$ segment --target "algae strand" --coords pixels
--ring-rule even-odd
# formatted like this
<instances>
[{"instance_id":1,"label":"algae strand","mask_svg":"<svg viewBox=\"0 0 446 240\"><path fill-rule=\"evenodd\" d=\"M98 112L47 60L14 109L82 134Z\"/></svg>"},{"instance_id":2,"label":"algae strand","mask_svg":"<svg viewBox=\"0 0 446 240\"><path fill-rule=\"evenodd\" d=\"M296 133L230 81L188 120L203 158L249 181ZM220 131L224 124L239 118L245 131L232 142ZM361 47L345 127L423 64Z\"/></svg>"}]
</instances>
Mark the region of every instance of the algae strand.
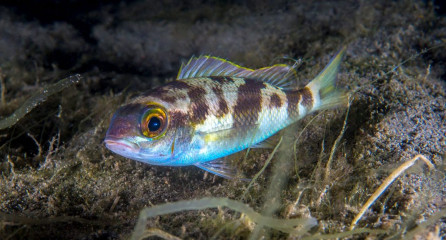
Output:
<instances>
[{"instance_id":1,"label":"algae strand","mask_svg":"<svg viewBox=\"0 0 446 240\"><path fill-rule=\"evenodd\" d=\"M152 217L188 210L201 210L209 208L226 207L238 212L244 213L248 217L255 223L285 232L290 233L296 233L296 231L305 231L316 225L316 220L313 218L301 219L280 219L264 216L255 211L250 207L240 202L226 198L202 198L202 199L182 201L158 205L148 208L143 209L140 213L137 223L131 237L132 240L139 240L144 234L146 230L145 228L147 220ZM299 229L294 229L299 226Z\"/></svg>"},{"instance_id":2,"label":"algae strand","mask_svg":"<svg viewBox=\"0 0 446 240\"><path fill-rule=\"evenodd\" d=\"M288 149L292 149L294 141L294 134L296 131L296 125L288 127L289 130L284 132L283 136L283 143L280 145L276 163L273 166L273 171L271 179L267 191L264 196L265 200L263 207L262 214L268 217L272 216L280 209L282 202L282 196L281 198L282 190L285 188L293 169L293 162L289 161L289 159L293 159L292 152ZM249 239L257 239L261 238L261 232L266 225L259 223L253 230L250 235ZM314 224L316 221L314 218ZM264 237L268 239L268 236Z\"/></svg>"},{"instance_id":3,"label":"algae strand","mask_svg":"<svg viewBox=\"0 0 446 240\"><path fill-rule=\"evenodd\" d=\"M80 74L77 74L70 76L59 81L40 90L34 94L28 99L13 113L9 116L5 118L0 121L0 130L8 128L14 125L22 118L37 106L45 101L50 96L61 91L75 83L79 82L82 78Z\"/></svg>"}]
</instances>

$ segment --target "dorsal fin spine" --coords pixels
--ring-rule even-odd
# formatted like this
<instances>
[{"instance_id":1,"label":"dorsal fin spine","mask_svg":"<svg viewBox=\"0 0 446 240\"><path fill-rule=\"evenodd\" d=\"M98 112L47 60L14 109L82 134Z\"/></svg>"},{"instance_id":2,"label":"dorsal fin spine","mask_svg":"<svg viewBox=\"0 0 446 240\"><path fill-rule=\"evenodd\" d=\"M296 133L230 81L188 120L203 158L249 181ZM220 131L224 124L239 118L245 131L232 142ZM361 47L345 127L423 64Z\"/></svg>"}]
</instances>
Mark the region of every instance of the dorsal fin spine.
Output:
<instances>
[{"instance_id":1,"label":"dorsal fin spine","mask_svg":"<svg viewBox=\"0 0 446 240\"><path fill-rule=\"evenodd\" d=\"M292 79L297 79L293 68L284 64L278 64L268 67L260 68L255 70L243 67L221 58L210 56L202 56L197 58L194 57L189 60L187 64L182 65L176 79L184 79L198 77L220 76L252 78L261 81L263 81L280 88L288 88ZM294 75L290 75L290 73L294 73Z\"/></svg>"},{"instance_id":2,"label":"dorsal fin spine","mask_svg":"<svg viewBox=\"0 0 446 240\"><path fill-rule=\"evenodd\" d=\"M201 68L203 64L204 66L205 62L204 61L198 65L197 69ZM190 69L190 71L188 71L187 75L190 75L192 70L194 69Z\"/></svg>"}]
</instances>

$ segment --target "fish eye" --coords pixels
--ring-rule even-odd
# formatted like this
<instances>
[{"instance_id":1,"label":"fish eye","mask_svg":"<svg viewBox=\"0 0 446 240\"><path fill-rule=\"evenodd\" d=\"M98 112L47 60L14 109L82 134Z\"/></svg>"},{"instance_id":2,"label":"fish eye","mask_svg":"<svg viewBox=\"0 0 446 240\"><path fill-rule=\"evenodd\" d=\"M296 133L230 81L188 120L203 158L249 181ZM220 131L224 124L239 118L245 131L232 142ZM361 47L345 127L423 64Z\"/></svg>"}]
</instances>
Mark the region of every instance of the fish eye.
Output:
<instances>
[{"instance_id":1,"label":"fish eye","mask_svg":"<svg viewBox=\"0 0 446 240\"><path fill-rule=\"evenodd\" d=\"M167 124L167 116L165 111L161 108L156 106L157 107L152 107L147 110L143 115L141 122L141 130L144 136L151 138L155 140L160 138L160 137L164 136Z\"/></svg>"},{"instance_id":2,"label":"fish eye","mask_svg":"<svg viewBox=\"0 0 446 240\"><path fill-rule=\"evenodd\" d=\"M148 128L150 132L154 132L158 130L159 129L161 125L161 121L158 117L154 116L155 117L151 117L148 123Z\"/></svg>"}]
</instances>

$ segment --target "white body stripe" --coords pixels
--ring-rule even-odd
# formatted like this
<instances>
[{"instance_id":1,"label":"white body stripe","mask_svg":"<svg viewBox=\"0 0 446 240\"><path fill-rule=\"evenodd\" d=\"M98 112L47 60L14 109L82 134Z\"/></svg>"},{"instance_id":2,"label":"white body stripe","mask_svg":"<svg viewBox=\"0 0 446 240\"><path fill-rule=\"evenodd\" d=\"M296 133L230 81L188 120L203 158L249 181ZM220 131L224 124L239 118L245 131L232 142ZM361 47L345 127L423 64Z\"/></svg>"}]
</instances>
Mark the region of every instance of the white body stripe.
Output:
<instances>
[{"instance_id":1,"label":"white body stripe","mask_svg":"<svg viewBox=\"0 0 446 240\"><path fill-rule=\"evenodd\" d=\"M288 104L284 92L268 84L265 89L261 89L262 95L262 109L260 113L259 112L259 117L257 122L258 126L258 136L255 137L256 143L270 136L286 126L290 123L290 121L287 110ZM271 95L275 94L280 98L282 105L278 107L271 106Z\"/></svg>"}]
</instances>

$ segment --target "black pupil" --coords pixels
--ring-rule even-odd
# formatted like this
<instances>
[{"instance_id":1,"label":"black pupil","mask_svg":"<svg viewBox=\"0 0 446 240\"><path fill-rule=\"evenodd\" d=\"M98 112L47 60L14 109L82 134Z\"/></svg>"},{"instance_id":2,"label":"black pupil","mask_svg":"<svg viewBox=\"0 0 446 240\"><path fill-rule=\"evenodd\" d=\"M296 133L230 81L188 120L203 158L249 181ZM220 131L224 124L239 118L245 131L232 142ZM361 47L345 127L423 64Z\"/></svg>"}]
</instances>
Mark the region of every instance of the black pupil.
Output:
<instances>
[{"instance_id":1,"label":"black pupil","mask_svg":"<svg viewBox=\"0 0 446 240\"><path fill-rule=\"evenodd\" d=\"M161 122L159 118L157 117L153 117L149 119L148 127L149 131L153 132L159 130L161 125Z\"/></svg>"}]
</instances>

